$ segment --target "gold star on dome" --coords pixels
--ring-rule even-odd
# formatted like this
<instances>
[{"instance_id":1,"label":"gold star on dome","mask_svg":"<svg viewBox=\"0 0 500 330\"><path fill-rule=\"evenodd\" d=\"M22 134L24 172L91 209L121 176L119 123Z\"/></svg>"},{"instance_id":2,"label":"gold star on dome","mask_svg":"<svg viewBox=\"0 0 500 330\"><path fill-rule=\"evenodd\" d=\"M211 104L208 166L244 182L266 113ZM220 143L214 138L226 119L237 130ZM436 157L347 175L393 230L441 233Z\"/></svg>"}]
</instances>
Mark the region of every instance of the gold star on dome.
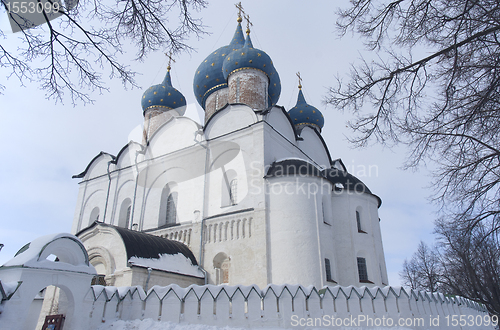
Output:
<instances>
[{"instance_id":1,"label":"gold star on dome","mask_svg":"<svg viewBox=\"0 0 500 330\"><path fill-rule=\"evenodd\" d=\"M266 67L266 64L263 64L263 67Z\"/></svg>"},{"instance_id":2,"label":"gold star on dome","mask_svg":"<svg viewBox=\"0 0 500 330\"><path fill-rule=\"evenodd\" d=\"M207 80L209 77L209 75L206 75Z\"/></svg>"},{"instance_id":3,"label":"gold star on dome","mask_svg":"<svg viewBox=\"0 0 500 330\"><path fill-rule=\"evenodd\" d=\"M174 104L176 104L175 100L173 103Z\"/></svg>"},{"instance_id":4,"label":"gold star on dome","mask_svg":"<svg viewBox=\"0 0 500 330\"><path fill-rule=\"evenodd\" d=\"M201 73L199 72L201 71L197 71L197 74Z\"/></svg>"},{"instance_id":5,"label":"gold star on dome","mask_svg":"<svg viewBox=\"0 0 500 330\"><path fill-rule=\"evenodd\" d=\"M313 113L315 113L315 110L313 110Z\"/></svg>"},{"instance_id":6,"label":"gold star on dome","mask_svg":"<svg viewBox=\"0 0 500 330\"><path fill-rule=\"evenodd\" d=\"M160 99L160 102L163 102L163 99Z\"/></svg>"},{"instance_id":7,"label":"gold star on dome","mask_svg":"<svg viewBox=\"0 0 500 330\"><path fill-rule=\"evenodd\" d=\"M169 91L168 96L171 96L171 93Z\"/></svg>"},{"instance_id":8,"label":"gold star on dome","mask_svg":"<svg viewBox=\"0 0 500 330\"><path fill-rule=\"evenodd\" d=\"M155 95L158 93L155 91L154 94Z\"/></svg>"},{"instance_id":9,"label":"gold star on dome","mask_svg":"<svg viewBox=\"0 0 500 330\"><path fill-rule=\"evenodd\" d=\"M242 51L241 56L245 56L245 53L243 52Z\"/></svg>"},{"instance_id":10,"label":"gold star on dome","mask_svg":"<svg viewBox=\"0 0 500 330\"><path fill-rule=\"evenodd\" d=\"M227 54L224 53L220 56L224 56L223 57Z\"/></svg>"},{"instance_id":11,"label":"gold star on dome","mask_svg":"<svg viewBox=\"0 0 500 330\"><path fill-rule=\"evenodd\" d=\"M261 57L261 53L258 53L257 56L260 57Z\"/></svg>"},{"instance_id":12,"label":"gold star on dome","mask_svg":"<svg viewBox=\"0 0 500 330\"><path fill-rule=\"evenodd\" d=\"M249 63L253 63L253 61L251 60L249 60Z\"/></svg>"},{"instance_id":13,"label":"gold star on dome","mask_svg":"<svg viewBox=\"0 0 500 330\"><path fill-rule=\"evenodd\" d=\"M303 111L301 110L298 112L303 113Z\"/></svg>"},{"instance_id":14,"label":"gold star on dome","mask_svg":"<svg viewBox=\"0 0 500 330\"><path fill-rule=\"evenodd\" d=\"M219 82L219 78L218 79L217 77L216 82Z\"/></svg>"},{"instance_id":15,"label":"gold star on dome","mask_svg":"<svg viewBox=\"0 0 500 330\"><path fill-rule=\"evenodd\" d=\"M196 88L199 88L199 85L196 85Z\"/></svg>"},{"instance_id":16,"label":"gold star on dome","mask_svg":"<svg viewBox=\"0 0 500 330\"><path fill-rule=\"evenodd\" d=\"M238 65L238 62L236 60L235 65Z\"/></svg>"},{"instance_id":17,"label":"gold star on dome","mask_svg":"<svg viewBox=\"0 0 500 330\"><path fill-rule=\"evenodd\" d=\"M211 62L211 66L214 66L215 65L214 61L212 64Z\"/></svg>"},{"instance_id":18,"label":"gold star on dome","mask_svg":"<svg viewBox=\"0 0 500 330\"><path fill-rule=\"evenodd\" d=\"M143 99L145 99L145 96L143 96Z\"/></svg>"}]
</instances>

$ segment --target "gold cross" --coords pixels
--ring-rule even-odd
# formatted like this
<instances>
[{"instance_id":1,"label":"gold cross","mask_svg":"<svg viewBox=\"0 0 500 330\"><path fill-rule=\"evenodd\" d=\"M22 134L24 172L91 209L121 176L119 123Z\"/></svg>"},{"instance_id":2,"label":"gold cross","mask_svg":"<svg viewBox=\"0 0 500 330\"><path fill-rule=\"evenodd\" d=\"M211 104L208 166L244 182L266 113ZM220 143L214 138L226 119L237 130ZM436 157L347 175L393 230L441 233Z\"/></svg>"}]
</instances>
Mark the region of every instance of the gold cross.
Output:
<instances>
[{"instance_id":1,"label":"gold cross","mask_svg":"<svg viewBox=\"0 0 500 330\"><path fill-rule=\"evenodd\" d=\"M250 26L254 26L253 25L250 21L249 19L249 15L245 14L244 13L244 17L247 22L247 28L246 33L249 34L250 32Z\"/></svg>"},{"instance_id":2,"label":"gold cross","mask_svg":"<svg viewBox=\"0 0 500 330\"><path fill-rule=\"evenodd\" d=\"M238 10L239 10L238 15L238 22L241 22L242 18L241 18L243 13L244 15L245 13L242 6L241 2L240 2L236 4L235 5Z\"/></svg>"},{"instance_id":3,"label":"gold cross","mask_svg":"<svg viewBox=\"0 0 500 330\"><path fill-rule=\"evenodd\" d=\"M299 83L298 88L300 89L302 88L301 81L302 83L302 79L300 75L300 72L297 72L296 74L299 80Z\"/></svg>"},{"instance_id":4,"label":"gold cross","mask_svg":"<svg viewBox=\"0 0 500 330\"><path fill-rule=\"evenodd\" d=\"M165 55L169 58L168 67L167 65L167 70L170 71L171 67L171 63L174 62L174 63L177 62L173 59L172 55L172 51L168 52L170 53L165 53Z\"/></svg>"}]
</instances>

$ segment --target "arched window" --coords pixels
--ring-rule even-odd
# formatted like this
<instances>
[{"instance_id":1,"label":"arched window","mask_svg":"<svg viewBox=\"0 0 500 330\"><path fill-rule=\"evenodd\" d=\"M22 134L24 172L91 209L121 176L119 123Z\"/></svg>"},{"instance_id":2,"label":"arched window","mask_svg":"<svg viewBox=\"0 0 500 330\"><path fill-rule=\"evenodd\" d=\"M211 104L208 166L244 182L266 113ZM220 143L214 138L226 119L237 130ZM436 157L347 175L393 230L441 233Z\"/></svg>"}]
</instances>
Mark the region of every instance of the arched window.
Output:
<instances>
[{"instance_id":1,"label":"arched window","mask_svg":"<svg viewBox=\"0 0 500 330\"><path fill-rule=\"evenodd\" d=\"M230 260L228 256L223 252L220 252L215 256L213 261L215 273L215 281L217 285L219 285L225 283L229 283L229 276Z\"/></svg>"},{"instance_id":2,"label":"arched window","mask_svg":"<svg viewBox=\"0 0 500 330\"><path fill-rule=\"evenodd\" d=\"M178 192L173 192L168 195L167 201L166 218L166 224L175 224L176 222L177 215L176 208L178 196Z\"/></svg>"},{"instance_id":3,"label":"arched window","mask_svg":"<svg viewBox=\"0 0 500 330\"><path fill-rule=\"evenodd\" d=\"M223 207L235 205L237 204L237 191L238 187L237 176L236 172L233 170L226 170L223 174L221 185L221 206Z\"/></svg>"},{"instance_id":4,"label":"arched window","mask_svg":"<svg viewBox=\"0 0 500 330\"><path fill-rule=\"evenodd\" d=\"M358 257L357 260L358 274L359 278L359 282L365 283L369 282L367 270L366 259L362 257Z\"/></svg>"},{"instance_id":5,"label":"arched window","mask_svg":"<svg viewBox=\"0 0 500 330\"><path fill-rule=\"evenodd\" d=\"M356 219L357 229L359 233L366 233L366 231L364 231L362 226L361 215L359 210L356 210Z\"/></svg>"},{"instance_id":6,"label":"arched window","mask_svg":"<svg viewBox=\"0 0 500 330\"><path fill-rule=\"evenodd\" d=\"M326 281L331 282L337 283L337 282L333 280L332 274L331 267L330 259L326 258L325 259L325 267L326 277Z\"/></svg>"},{"instance_id":7,"label":"arched window","mask_svg":"<svg viewBox=\"0 0 500 330\"><path fill-rule=\"evenodd\" d=\"M125 198L127 199L124 199L121 205L120 210L118 222L118 226L121 227L125 228L129 228L130 226L131 215L132 207L130 198Z\"/></svg>"},{"instance_id":8,"label":"arched window","mask_svg":"<svg viewBox=\"0 0 500 330\"><path fill-rule=\"evenodd\" d=\"M323 218L323 222L326 224L331 225L332 223L331 218L332 220L332 212L330 199L330 195L326 195L326 194L322 196L322 204Z\"/></svg>"},{"instance_id":9,"label":"arched window","mask_svg":"<svg viewBox=\"0 0 500 330\"><path fill-rule=\"evenodd\" d=\"M168 183L164 188L162 192L160 204L160 211L158 223L159 227L167 225L171 225L177 223L177 215L178 197L178 193L176 190L177 185L174 183Z\"/></svg>"},{"instance_id":10,"label":"arched window","mask_svg":"<svg viewBox=\"0 0 500 330\"><path fill-rule=\"evenodd\" d=\"M89 221L89 225L90 225L96 221L99 221L99 211L100 213L99 207L94 207L91 212Z\"/></svg>"},{"instance_id":11,"label":"arched window","mask_svg":"<svg viewBox=\"0 0 500 330\"><path fill-rule=\"evenodd\" d=\"M235 205L237 200L237 180L235 177L230 183L230 188L229 192L230 196L230 201L231 205Z\"/></svg>"}]
</instances>

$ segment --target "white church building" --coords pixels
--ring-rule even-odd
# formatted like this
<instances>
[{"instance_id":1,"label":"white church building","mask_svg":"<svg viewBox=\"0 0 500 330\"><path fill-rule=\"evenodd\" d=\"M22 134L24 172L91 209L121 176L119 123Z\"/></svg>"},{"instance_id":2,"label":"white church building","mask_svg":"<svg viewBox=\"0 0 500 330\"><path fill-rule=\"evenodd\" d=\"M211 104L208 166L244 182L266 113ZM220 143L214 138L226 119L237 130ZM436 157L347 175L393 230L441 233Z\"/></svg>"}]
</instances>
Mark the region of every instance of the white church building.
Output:
<instances>
[{"instance_id":1,"label":"white church building","mask_svg":"<svg viewBox=\"0 0 500 330\"><path fill-rule=\"evenodd\" d=\"M196 70L193 86L196 99L206 113L203 126L185 116L186 97L172 86L169 67L163 82L146 90L143 95L144 130L142 143L131 142L123 147L116 156L102 152L92 159L83 172L73 177L81 179L72 231L83 243L89 254L89 260L99 274L98 283L117 286L141 285L146 288L155 285L177 284L184 287L193 284L257 285L264 288L268 283L313 285L319 289L325 285L384 286L388 283L378 212L381 202L360 180L348 173L341 160L332 157L321 135L324 120L320 111L305 101L300 84L296 106L288 111L277 104L280 93L280 79L271 59L264 51L253 47L248 29L244 34L239 17L235 34L230 43L209 54Z\"/></svg>"}]
</instances>

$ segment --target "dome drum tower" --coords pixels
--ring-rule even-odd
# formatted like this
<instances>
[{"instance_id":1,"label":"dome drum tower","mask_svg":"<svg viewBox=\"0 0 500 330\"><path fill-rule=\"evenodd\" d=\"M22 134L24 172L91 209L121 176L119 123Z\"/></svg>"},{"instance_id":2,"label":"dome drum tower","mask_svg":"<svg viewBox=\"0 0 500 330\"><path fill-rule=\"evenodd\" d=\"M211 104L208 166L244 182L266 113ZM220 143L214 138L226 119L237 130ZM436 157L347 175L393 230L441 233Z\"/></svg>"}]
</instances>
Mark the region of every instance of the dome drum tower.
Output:
<instances>
[{"instance_id":1,"label":"dome drum tower","mask_svg":"<svg viewBox=\"0 0 500 330\"><path fill-rule=\"evenodd\" d=\"M269 80L267 75L262 71L251 68L243 68L233 72L228 78L229 92L229 103L242 103L247 105L254 109L262 110L267 108L268 90Z\"/></svg>"},{"instance_id":2,"label":"dome drum tower","mask_svg":"<svg viewBox=\"0 0 500 330\"><path fill-rule=\"evenodd\" d=\"M141 104L143 109L144 121L143 139L142 144L146 146L152 136L157 129L173 117L185 115L186 107L186 101L184 96L176 89L172 86L171 81L170 72L171 68L169 63L167 69L167 73L162 83L157 85L152 86L144 92Z\"/></svg>"},{"instance_id":3,"label":"dome drum tower","mask_svg":"<svg viewBox=\"0 0 500 330\"><path fill-rule=\"evenodd\" d=\"M208 96L205 102L205 124L211 116L216 112L224 107L228 102L229 89L227 87L217 90Z\"/></svg>"}]
</instances>

